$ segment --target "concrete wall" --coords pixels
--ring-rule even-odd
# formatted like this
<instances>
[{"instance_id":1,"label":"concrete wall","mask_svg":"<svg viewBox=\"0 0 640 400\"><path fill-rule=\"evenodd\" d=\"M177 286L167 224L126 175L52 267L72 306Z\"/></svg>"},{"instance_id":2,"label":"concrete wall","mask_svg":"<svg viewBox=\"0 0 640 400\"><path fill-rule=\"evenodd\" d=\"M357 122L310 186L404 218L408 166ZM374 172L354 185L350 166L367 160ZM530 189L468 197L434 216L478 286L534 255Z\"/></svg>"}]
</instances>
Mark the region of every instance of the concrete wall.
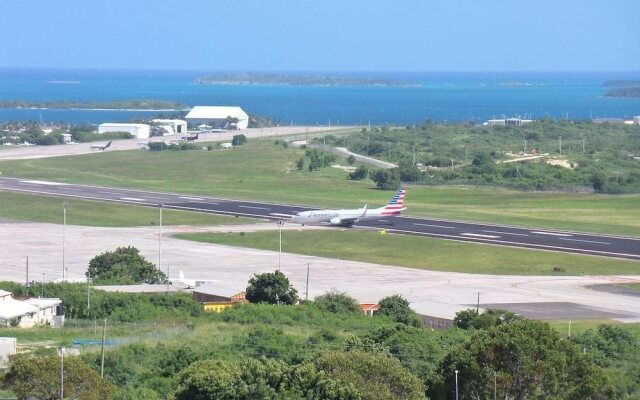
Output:
<instances>
[{"instance_id":1,"label":"concrete wall","mask_svg":"<svg viewBox=\"0 0 640 400\"><path fill-rule=\"evenodd\" d=\"M116 124L107 123L99 125L98 133L101 134L109 132L127 132L134 136L134 137L143 139L150 137L150 126L145 124Z\"/></svg>"}]
</instances>

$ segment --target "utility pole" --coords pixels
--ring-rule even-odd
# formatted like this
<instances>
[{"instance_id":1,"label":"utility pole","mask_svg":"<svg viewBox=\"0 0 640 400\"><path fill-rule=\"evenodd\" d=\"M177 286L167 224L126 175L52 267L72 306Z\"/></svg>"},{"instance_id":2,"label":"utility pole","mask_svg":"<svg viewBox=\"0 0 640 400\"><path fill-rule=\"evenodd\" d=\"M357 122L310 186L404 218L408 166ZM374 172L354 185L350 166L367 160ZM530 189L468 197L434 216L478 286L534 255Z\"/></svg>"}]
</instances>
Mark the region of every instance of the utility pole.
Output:
<instances>
[{"instance_id":1,"label":"utility pole","mask_svg":"<svg viewBox=\"0 0 640 400\"><path fill-rule=\"evenodd\" d=\"M61 365L60 376L61 380L61 384L60 393L61 399L64 399L64 349L62 346L60 349Z\"/></svg>"},{"instance_id":2,"label":"utility pole","mask_svg":"<svg viewBox=\"0 0 640 400\"><path fill-rule=\"evenodd\" d=\"M279 234L279 244L278 263L278 271L280 271L281 267L281 263L282 243L282 227L283 223L282 220L279 220L278 222Z\"/></svg>"},{"instance_id":3,"label":"utility pole","mask_svg":"<svg viewBox=\"0 0 640 400\"><path fill-rule=\"evenodd\" d=\"M494 391L493 396L494 394L494 400L497 400L497 373L498 372L494 371Z\"/></svg>"},{"instance_id":4,"label":"utility pole","mask_svg":"<svg viewBox=\"0 0 640 400\"><path fill-rule=\"evenodd\" d=\"M68 204L69 203L63 202L63 233L62 254L62 280L65 281L66 279L66 265L65 261L66 245L66 216Z\"/></svg>"},{"instance_id":5,"label":"utility pole","mask_svg":"<svg viewBox=\"0 0 640 400\"><path fill-rule=\"evenodd\" d=\"M454 161L455 160L451 159L451 166L452 172L454 169Z\"/></svg>"},{"instance_id":6,"label":"utility pole","mask_svg":"<svg viewBox=\"0 0 640 400\"><path fill-rule=\"evenodd\" d=\"M527 139L524 140L524 145L523 154L525 154L526 156L527 146Z\"/></svg>"},{"instance_id":7,"label":"utility pole","mask_svg":"<svg viewBox=\"0 0 640 400\"><path fill-rule=\"evenodd\" d=\"M159 207L159 222L158 253L158 267L160 270L161 266L161 257L162 237L162 224L163 210L164 204L160 202Z\"/></svg>"},{"instance_id":8,"label":"utility pole","mask_svg":"<svg viewBox=\"0 0 640 400\"><path fill-rule=\"evenodd\" d=\"M559 136L559 153L562 154L562 136Z\"/></svg>"},{"instance_id":9,"label":"utility pole","mask_svg":"<svg viewBox=\"0 0 640 400\"><path fill-rule=\"evenodd\" d=\"M455 370L455 399L458 400L458 370Z\"/></svg>"},{"instance_id":10,"label":"utility pole","mask_svg":"<svg viewBox=\"0 0 640 400\"><path fill-rule=\"evenodd\" d=\"M479 315L479 311L480 297L480 293L478 290L477 295L477 301L476 314Z\"/></svg>"},{"instance_id":11,"label":"utility pole","mask_svg":"<svg viewBox=\"0 0 640 400\"><path fill-rule=\"evenodd\" d=\"M45 274L43 271L42 276L43 276L42 281L42 293L41 297L44 298L44 292L45 278Z\"/></svg>"},{"instance_id":12,"label":"utility pole","mask_svg":"<svg viewBox=\"0 0 640 400\"><path fill-rule=\"evenodd\" d=\"M91 281L90 272L88 269L87 276L87 310L90 310L90 285Z\"/></svg>"},{"instance_id":13,"label":"utility pole","mask_svg":"<svg viewBox=\"0 0 640 400\"><path fill-rule=\"evenodd\" d=\"M415 143L413 146L413 164L411 165L415 166L416 162Z\"/></svg>"},{"instance_id":14,"label":"utility pole","mask_svg":"<svg viewBox=\"0 0 640 400\"><path fill-rule=\"evenodd\" d=\"M585 139L583 136L582 141L582 154L586 153L585 152Z\"/></svg>"},{"instance_id":15,"label":"utility pole","mask_svg":"<svg viewBox=\"0 0 640 400\"><path fill-rule=\"evenodd\" d=\"M308 301L309 289L309 277L310 263L307 263L306 283L305 296L305 301Z\"/></svg>"},{"instance_id":16,"label":"utility pole","mask_svg":"<svg viewBox=\"0 0 640 400\"><path fill-rule=\"evenodd\" d=\"M105 349L106 331L107 319L105 318L104 320L102 337L101 356L101 377L104 378L104 359Z\"/></svg>"},{"instance_id":17,"label":"utility pole","mask_svg":"<svg viewBox=\"0 0 640 400\"><path fill-rule=\"evenodd\" d=\"M29 285L29 258L27 255L26 260L26 286L28 289Z\"/></svg>"}]
</instances>

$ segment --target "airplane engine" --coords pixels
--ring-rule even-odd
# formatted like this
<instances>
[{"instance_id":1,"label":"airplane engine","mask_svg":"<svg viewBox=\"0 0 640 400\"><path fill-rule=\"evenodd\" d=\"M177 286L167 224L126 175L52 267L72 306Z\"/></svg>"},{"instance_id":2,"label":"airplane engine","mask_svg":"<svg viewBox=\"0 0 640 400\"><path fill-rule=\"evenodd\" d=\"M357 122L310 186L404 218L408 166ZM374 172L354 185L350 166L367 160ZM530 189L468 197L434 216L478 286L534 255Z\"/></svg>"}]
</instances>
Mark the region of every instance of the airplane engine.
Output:
<instances>
[{"instance_id":1,"label":"airplane engine","mask_svg":"<svg viewBox=\"0 0 640 400\"><path fill-rule=\"evenodd\" d=\"M337 217L333 217L335 218L330 219L330 221L329 221L331 225L341 225L342 223L341 219Z\"/></svg>"}]
</instances>

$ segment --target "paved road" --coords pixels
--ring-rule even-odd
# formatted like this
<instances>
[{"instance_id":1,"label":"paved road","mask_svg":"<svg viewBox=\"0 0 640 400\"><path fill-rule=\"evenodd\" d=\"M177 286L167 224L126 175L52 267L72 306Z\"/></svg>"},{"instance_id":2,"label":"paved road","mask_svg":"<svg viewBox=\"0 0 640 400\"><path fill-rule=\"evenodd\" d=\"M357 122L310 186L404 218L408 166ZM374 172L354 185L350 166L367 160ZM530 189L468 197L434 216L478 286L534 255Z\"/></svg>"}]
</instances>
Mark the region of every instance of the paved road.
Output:
<instances>
[{"instance_id":1,"label":"paved road","mask_svg":"<svg viewBox=\"0 0 640 400\"><path fill-rule=\"evenodd\" d=\"M359 227L383 229L394 233L415 235L470 242L527 248L640 260L640 238L635 238L607 235L600 235L543 229L527 228L413 217L397 217L387 220L383 219L360 224ZM115 188L68 184L33 180L0 177L0 190L17 191L151 206L163 204L165 208L190 210L222 214L274 219L285 219L297 212L309 210L309 208L300 206L235 200L210 197Z\"/></svg>"}]
</instances>

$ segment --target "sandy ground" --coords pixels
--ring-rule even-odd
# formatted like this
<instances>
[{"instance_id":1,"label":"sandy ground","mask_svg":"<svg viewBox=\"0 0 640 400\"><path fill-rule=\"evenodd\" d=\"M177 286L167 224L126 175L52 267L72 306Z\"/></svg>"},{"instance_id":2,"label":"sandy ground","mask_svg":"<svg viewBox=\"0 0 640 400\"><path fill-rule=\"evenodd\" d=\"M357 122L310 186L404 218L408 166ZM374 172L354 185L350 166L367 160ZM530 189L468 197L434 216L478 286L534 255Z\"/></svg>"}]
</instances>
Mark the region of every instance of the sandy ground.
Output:
<instances>
[{"instance_id":1,"label":"sandy ground","mask_svg":"<svg viewBox=\"0 0 640 400\"><path fill-rule=\"evenodd\" d=\"M475 303L479 290L482 303L525 303L570 302L611 312L626 314L626 321L640 321L640 297L600 292L584 288L588 285L628 281L640 281L640 275L631 277L597 276L554 277L548 276L499 276L427 271L366 263L297 255L286 253L286 247L281 255L281 268L304 298L307 264L310 264L309 299L332 289L347 292L362 302L374 302L387 295L401 294L411 301L414 309L422 314L452 318L455 312ZM244 232L261 229L271 229L278 235L274 222L251 225L201 228L183 227L165 227L162 239L162 270L169 268L172 279L181 269L188 279L216 279L222 287L243 290L248 280L254 273L273 272L278 266L278 252L205 244L181 240L170 237L175 232L224 231ZM0 279L25 282L25 263L28 255L30 279L40 281L59 279L62 274L63 227L59 225L35 223L0 223L0 242L4 245L0 257ZM159 242L158 227L122 228L106 228L67 226L65 236L65 262L69 278L80 278L92 257L102 252L126 245L136 246L147 259L157 264ZM294 234L300 226L284 226L283 235Z\"/></svg>"},{"instance_id":2,"label":"sandy ground","mask_svg":"<svg viewBox=\"0 0 640 400\"><path fill-rule=\"evenodd\" d=\"M108 140L90 143L82 143L70 145L10 147L4 146L0 146L0 160L21 159L28 159L85 154L98 152L101 150L91 149L92 145L105 145ZM251 138L269 137L296 134L302 134L333 130L341 130L349 127L301 126L294 126L290 127L252 128L239 131L228 131L224 133L213 133L201 134L197 142L226 140L224 141L231 141L233 135L241 133ZM130 139L113 141L111 147L106 151L139 149L141 145L149 141L163 141L168 142L179 139L182 135L173 136L155 137L148 139Z\"/></svg>"}]
</instances>

